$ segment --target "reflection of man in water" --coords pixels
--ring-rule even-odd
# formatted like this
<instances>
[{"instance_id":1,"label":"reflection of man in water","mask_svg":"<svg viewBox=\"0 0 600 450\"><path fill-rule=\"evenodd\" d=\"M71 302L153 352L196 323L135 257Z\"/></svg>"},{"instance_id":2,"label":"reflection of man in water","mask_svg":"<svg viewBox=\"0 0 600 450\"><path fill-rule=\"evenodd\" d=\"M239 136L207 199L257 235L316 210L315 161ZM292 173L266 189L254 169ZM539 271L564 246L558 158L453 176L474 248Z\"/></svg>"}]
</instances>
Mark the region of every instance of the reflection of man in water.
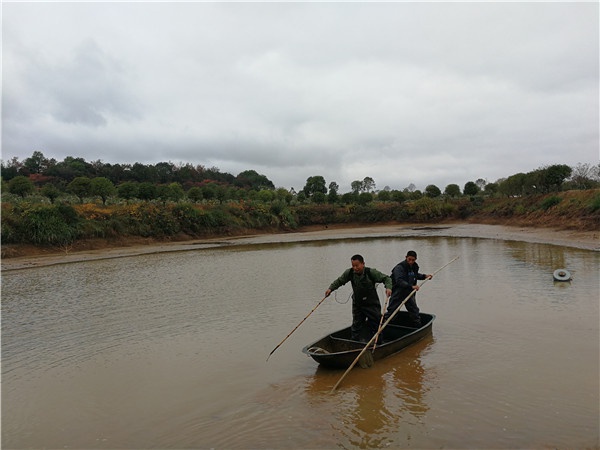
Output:
<instances>
[{"instance_id":1,"label":"reflection of man in water","mask_svg":"<svg viewBox=\"0 0 600 450\"><path fill-rule=\"evenodd\" d=\"M405 260L396 265L392 271L392 293L387 311L383 320L387 320L406 298L414 291L418 291L419 287L417 280L432 279L432 274L419 274L419 266L416 262L417 256L416 252L411 250L407 252ZM416 302L416 292L407 301L405 305L413 324L418 327L422 326L419 314L419 309Z\"/></svg>"},{"instance_id":2,"label":"reflection of man in water","mask_svg":"<svg viewBox=\"0 0 600 450\"><path fill-rule=\"evenodd\" d=\"M314 377L308 380L305 390L310 408L309 416L319 421L317 426L324 430L319 436L319 441L313 440L309 448L385 448L390 441L390 434L399 428L399 418L386 404L386 400L391 394L386 385L386 377L382 376L384 372L376 370L362 371L366 376L359 377L353 381L353 386L343 393L339 393L338 400L332 402L331 397L328 393L334 380L339 377L339 373L333 372L329 369L319 366Z\"/></svg>"},{"instance_id":3,"label":"reflection of man in water","mask_svg":"<svg viewBox=\"0 0 600 450\"><path fill-rule=\"evenodd\" d=\"M408 412L414 417L418 419L424 416L429 409L425 399L425 395L428 390L425 381L426 371L421 362L420 356L421 352L429 346L433 340L433 336L428 336L414 347L416 351L414 356L410 354L410 350L403 353L402 357L406 359L399 364L395 365L393 372L393 384L396 389L391 389L402 402L403 406L402 410Z\"/></svg>"},{"instance_id":4,"label":"reflection of man in water","mask_svg":"<svg viewBox=\"0 0 600 450\"><path fill-rule=\"evenodd\" d=\"M382 383L375 383L369 386L362 386L357 389L356 409L350 413L349 417L354 425L356 437L350 436L350 440L353 446L357 448L383 448L387 436L384 432L389 425L390 419L394 415L385 407L384 398L384 388Z\"/></svg>"}]
</instances>

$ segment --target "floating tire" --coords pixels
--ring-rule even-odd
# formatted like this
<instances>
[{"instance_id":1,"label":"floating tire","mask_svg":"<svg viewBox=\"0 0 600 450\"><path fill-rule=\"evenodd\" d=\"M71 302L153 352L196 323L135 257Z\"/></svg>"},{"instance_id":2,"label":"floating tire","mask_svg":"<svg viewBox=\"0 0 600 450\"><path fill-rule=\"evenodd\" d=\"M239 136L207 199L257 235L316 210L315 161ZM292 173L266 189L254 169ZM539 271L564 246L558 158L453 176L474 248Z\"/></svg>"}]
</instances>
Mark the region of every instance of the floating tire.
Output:
<instances>
[{"instance_id":1,"label":"floating tire","mask_svg":"<svg viewBox=\"0 0 600 450\"><path fill-rule=\"evenodd\" d=\"M555 281L570 281L571 279L571 275L569 271L565 269L558 269L554 271L553 276Z\"/></svg>"}]
</instances>

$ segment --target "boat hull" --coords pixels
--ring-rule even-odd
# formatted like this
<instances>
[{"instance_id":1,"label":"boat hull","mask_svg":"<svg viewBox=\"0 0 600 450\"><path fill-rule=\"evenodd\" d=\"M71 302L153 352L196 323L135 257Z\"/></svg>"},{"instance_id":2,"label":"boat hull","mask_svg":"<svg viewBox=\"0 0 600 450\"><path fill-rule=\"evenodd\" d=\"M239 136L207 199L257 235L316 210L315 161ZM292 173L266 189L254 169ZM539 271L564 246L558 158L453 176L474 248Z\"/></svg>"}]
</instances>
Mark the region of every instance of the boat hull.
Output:
<instances>
[{"instance_id":1,"label":"boat hull","mask_svg":"<svg viewBox=\"0 0 600 450\"><path fill-rule=\"evenodd\" d=\"M350 326L328 335L304 347L301 351L310 356L322 366L334 368L346 368L351 365L365 346L368 339L364 342L352 340ZM371 349L373 362L382 359L398 352L431 334L433 322L436 316L432 314L421 313L421 327L412 326L407 311L400 311L396 316L394 322L386 326L379 337L383 336L383 342L376 345L374 353Z\"/></svg>"}]
</instances>

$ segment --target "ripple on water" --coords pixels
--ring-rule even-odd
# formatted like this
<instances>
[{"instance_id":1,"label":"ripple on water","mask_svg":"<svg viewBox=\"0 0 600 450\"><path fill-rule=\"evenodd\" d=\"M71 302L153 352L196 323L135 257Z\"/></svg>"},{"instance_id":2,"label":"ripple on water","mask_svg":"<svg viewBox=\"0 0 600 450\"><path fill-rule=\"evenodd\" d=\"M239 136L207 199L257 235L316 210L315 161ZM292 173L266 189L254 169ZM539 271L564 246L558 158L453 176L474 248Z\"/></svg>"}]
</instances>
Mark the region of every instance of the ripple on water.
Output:
<instances>
[{"instance_id":1,"label":"ripple on water","mask_svg":"<svg viewBox=\"0 0 600 450\"><path fill-rule=\"evenodd\" d=\"M590 447L597 444L598 394L598 253L552 246L477 239L435 238L359 239L345 241L216 249L64 265L10 272L2 277L2 355L3 413L3 442L7 447L138 448L150 447L252 448L486 447L490 441L507 448ZM266 363L267 354L317 305L329 283L347 267L351 254L362 253L371 267L389 271L407 249L417 249L422 270L432 272L458 254L462 257L435 277L418 294L420 309L437 314L432 338L369 368L352 370L335 396L328 393L342 373L322 370L300 352L301 346L349 323L351 317L348 286L326 300ZM555 286L551 271L559 263L575 274L573 282Z\"/></svg>"}]
</instances>

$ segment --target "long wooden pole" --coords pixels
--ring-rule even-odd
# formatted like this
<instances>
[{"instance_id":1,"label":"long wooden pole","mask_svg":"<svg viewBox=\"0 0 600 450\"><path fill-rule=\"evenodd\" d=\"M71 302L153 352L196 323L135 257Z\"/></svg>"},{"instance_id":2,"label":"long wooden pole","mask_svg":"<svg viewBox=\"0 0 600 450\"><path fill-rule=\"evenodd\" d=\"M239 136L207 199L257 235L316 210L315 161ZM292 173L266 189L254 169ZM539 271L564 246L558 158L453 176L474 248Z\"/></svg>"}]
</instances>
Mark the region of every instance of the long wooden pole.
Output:
<instances>
[{"instance_id":1,"label":"long wooden pole","mask_svg":"<svg viewBox=\"0 0 600 450\"><path fill-rule=\"evenodd\" d=\"M267 358L267 362L270 357L289 337L304 321L308 318L327 297L326 295L324 298L320 300L318 304L312 309L296 327L278 344L270 353Z\"/></svg>"},{"instance_id":2,"label":"long wooden pole","mask_svg":"<svg viewBox=\"0 0 600 450\"><path fill-rule=\"evenodd\" d=\"M400 310L403 305L417 292L414 289L402 302L399 306L390 316L383 325L373 337L369 341L358 355L351 365L344 373L333 387L331 393L335 391L345 377L356 364L361 356L362 356L372 343L376 340L378 336L388 324L392 321L395 316ZM459 255L434 272L432 276L436 274L453 262L459 258ZM421 286L431 278L427 278L419 285Z\"/></svg>"}]
</instances>

